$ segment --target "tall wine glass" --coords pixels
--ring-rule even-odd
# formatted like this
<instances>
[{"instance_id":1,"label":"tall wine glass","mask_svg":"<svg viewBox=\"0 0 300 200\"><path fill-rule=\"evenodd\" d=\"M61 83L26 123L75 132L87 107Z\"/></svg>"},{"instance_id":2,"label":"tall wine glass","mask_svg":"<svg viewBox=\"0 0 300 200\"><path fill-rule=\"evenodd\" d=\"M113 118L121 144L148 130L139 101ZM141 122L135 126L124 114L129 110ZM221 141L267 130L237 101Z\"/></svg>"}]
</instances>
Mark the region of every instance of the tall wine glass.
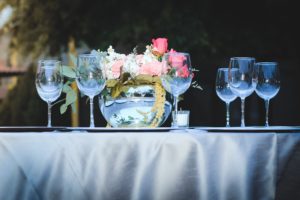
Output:
<instances>
[{"instance_id":1,"label":"tall wine glass","mask_svg":"<svg viewBox=\"0 0 300 200\"><path fill-rule=\"evenodd\" d=\"M245 105L245 98L252 94L255 88L255 81L253 77L254 71L255 58L247 57L234 57L230 59L229 70L229 74L228 72L230 87L233 93L240 97L241 101L241 127L245 127L244 109ZM233 70L235 70L234 74Z\"/></svg>"},{"instance_id":2,"label":"tall wine glass","mask_svg":"<svg viewBox=\"0 0 300 200\"><path fill-rule=\"evenodd\" d=\"M226 103L226 127L230 127L230 113L229 109L230 105L230 102L234 101L237 97L231 90L229 85L228 76L228 68L219 68L217 72L216 81L216 92L219 98ZM239 70L235 69L233 69L232 68L231 73L235 73Z\"/></svg>"},{"instance_id":3,"label":"tall wine glass","mask_svg":"<svg viewBox=\"0 0 300 200\"><path fill-rule=\"evenodd\" d=\"M38 65L35 82L37 91L42 100L44 100L48 105L48 123L47 127L51 127L51 103L58 99L61 94L62 89L63 85L63 77L61 65L61 62L57 60L39 60Z\"/></svg>"},{"instance_id":4,"label":"tall wine glass","mask_svg":"<svg viewBox=\"0 0 300 200\"><path fill-rule=\"evenodd\" d=\"M165 67L163 68L163 72L161 78L162 84L163 86L166 90L167 91L173 95L174 101L175 112L172 125L174 127L178 127L177 123L178 101L178 97L182 94L190 87L192 79L192 70L191 66L190 55L187 53L177 52L174 52L170 53L166 53L163 57L162 62L164 63Z\"/></svg>"},{"instance_id":5,"label":"tall wine glass","mask_svg":"<svg viewBox=\"0 0 300 200\"><path fill-rule=\"evenodd\" d=\"M95 127L94 123L93 106L93 100L96 95L97 95L104 89L105 85L105 79L102 71L101 60L102 59L100 56L92 54L82 54L78 56L76 72L76 82L80 92L89 97L90 103L90 128Z\"/></svg>"},{"instance_id":6,"label":"tall wine glass","mask_svg":"<svg viewBox=\"0 0 300 200\"><path fill-rule=\"evenodd\" d=\"M257 85L255 90L259 97L261 97L265 102L266 115L265 118L265 126L268 127L269 125L268 115L269 111L269 100L278 94L280 87L280 75L279 70L278 63L274 62L258 62L260 63L256 63L257 79Z\"/></svg>"}]
</instances>

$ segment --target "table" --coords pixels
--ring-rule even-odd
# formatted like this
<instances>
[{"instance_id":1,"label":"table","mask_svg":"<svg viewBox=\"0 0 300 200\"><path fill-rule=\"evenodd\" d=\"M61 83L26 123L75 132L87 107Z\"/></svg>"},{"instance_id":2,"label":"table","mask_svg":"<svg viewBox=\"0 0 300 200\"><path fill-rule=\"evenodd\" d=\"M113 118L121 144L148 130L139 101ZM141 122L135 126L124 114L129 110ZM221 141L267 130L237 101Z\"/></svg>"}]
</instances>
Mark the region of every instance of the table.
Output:
<instances>
[{"instance_id":1,"label":"table","mask_svg":"<svg viewBox=\"0 0 300 200\"><path fill-rule=\"evenodd\" d=\"M31 129L27 132L10 132L0 132L0 199L28 199L32 200L39 199L159 199L165 200L170 199L225 199L283 199L289 195L298 195L299 185L299 175L294 174L295 170L299 171L300 163L299 159L300 155L300 129L297 127L293 129L279 130L272 129L266 130L246 129L200 128L173 130L161 129L157 131L121 130L101 129L91 132L85 132L81 129L69 131L62 129L52 132L35 132Z\"/></svg>"}]
</instances>

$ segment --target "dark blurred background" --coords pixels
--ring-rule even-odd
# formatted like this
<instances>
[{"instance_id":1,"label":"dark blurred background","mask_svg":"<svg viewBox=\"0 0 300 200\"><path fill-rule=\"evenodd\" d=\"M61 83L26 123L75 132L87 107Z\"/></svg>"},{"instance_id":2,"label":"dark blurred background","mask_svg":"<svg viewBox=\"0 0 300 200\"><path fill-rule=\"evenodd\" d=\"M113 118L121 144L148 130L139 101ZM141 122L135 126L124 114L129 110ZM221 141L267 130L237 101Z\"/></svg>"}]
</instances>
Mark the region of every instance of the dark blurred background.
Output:
<instances>
[{"instance_id":1,"label":"dark blurred background","mask_svg":"<svg viewBox=\"0 0 300 200\"><path fill-rule=\"evenodd\" d=\"M300 86L299 24L300 14L296 5L297 1L285 0L254 0L250 1L234 0L221 1L211 0L191 0L187 1L171 0L162 1L156 0L149 1L85 0L53 0L49 1L31 0L0 0L0 9L12 8L11 18L1 28L0 34L7 39L7 48L0 49L6 55L4 61L5 65L14 69L26 69L26 72L19 76L16 83L0 101L0 125L46 125L46 104L38 96L35 90L34 78L37 59L45 57L61 57L70 51L70 41L75 41L78 51L93 49L105 49L112 44L118 52L129 53L137 44L140 49L151 42L151 38L164 37L169 38L169 47L190 53L193 66L199 70L195 78L205 90L201 91L191 88L184 94L184 100L180 102L179 107L191 110L191 117L190 126L225 126L225 105L217 96L215 92L215 80L217 68L223 66L227 66L230 58L234 56L246 56L255 57L257 61L276 61L280 63L281 83L281 88L278 94L270 103L270 125L300 125ZM246 101L246 125L264 125L264 102L256 94L252 94ZM63 115L59 115L59 104L53 108L53 124L59 126L71 126L70 111ZM85 98L81 98L79 114L80 126L88 126L89 114L89 107ZM231 107L231 124L237 127L240 123L240 100L235 100ZM97 105L95 111L97 126L106 126Z\"/></svg>"}]
</instances>

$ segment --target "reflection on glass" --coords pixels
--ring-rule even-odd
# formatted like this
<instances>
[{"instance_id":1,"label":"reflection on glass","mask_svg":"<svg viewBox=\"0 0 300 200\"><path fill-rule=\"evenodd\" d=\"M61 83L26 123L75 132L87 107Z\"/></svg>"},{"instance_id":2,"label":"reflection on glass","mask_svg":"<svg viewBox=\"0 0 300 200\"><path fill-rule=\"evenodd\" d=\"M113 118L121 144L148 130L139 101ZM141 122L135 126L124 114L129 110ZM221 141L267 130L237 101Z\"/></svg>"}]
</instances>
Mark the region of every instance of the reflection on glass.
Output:
<instances>
[{"instance_id":1,"label":"reflection on glass","mask_svg":"<svg viewBox=\"0 0 300 200\"><path fill-rule=\"evenodd\" d=\"M83 54L78 56L76 72L76 82L80 92L89 97L90 103L90 127L95 127L94 123L93 106L93 100L94 96L98 95L104 88L105 86L105 80L104 76L102 72L101 62L101 58L97 55L89 54Z\"/></svg>"},{"instance_id":2,"label":"reflection on glass","mask_svg":"<svg viewBox=\"0 0 300 200\"><path fill-rule=\"evenodd\" d=\"M219 98L226 103L226 127L230 127L230 113L229 109L230 105L230 102L234 101L237 97L231 90L229 85L228 76L228 68L219 68L217 72L216 81L216 92ZM233 68L231 72L234 73L238 70Z\"/></svg>"},{"instance_id":3,"label":"reflection on glass","mask_svg":"<svg viewBox=\"0 0 300 200\"><path fill-rule=\"evenodd\" d=\"M177 52L174 52L170 53L166 53L164 56L162 61L165 65L161 78L162 84L166 91L172 94L174 98L175 115L174 116L172 126L174 127L178 127L177 123L178 101L178 97L182 94L190 87L192 79L192 70L191 66L190 55L187 53Z\"/></svg>"},{"instance_id":4,"label":"reflection on glass","mask_svg":"<svg viewBox=\"0 0 300 200\"><path fill-rule=\"evenodd\" d=\"M48 123L47 127L51 127L51 103L58 99L61 94L62 89L63 85L63 77L61 65L61 62L56 60L39 60L38 65L35 82L37 91L39 95L48 105Z\"/></svg>"},{"instance_id":5,"label":"reflection on glass","mask_svg":"<svg viewBox=\"0 0 300 200\"><path fill-rule=\"evenodd\" d=\"M257 83L256 89L255 90L259 97L260 97L265 100L266 115L265 118L265 126L268 127L269 125L269 121L268 117L269 113L269 100L278 94L280 87L280 75L279 70L278 63L274 62L258 62L260 63L256 63Z\"/></svg>"},{"instance_id":6,"label":"reflection on glass","mask_svg":"<svg viewBox=\"0 0 300 200\"><path fill-rule=\"evenodd\" d=\"M245 127L244 106L245 108L245 98L252 94L255 89L255 81L253 78L255 59L250 57L234 57L230 59L229 70L228 76L229 78L230 87L233 93L239 97L240 97L241 101L241 127Z\"/></svg>"}]
</instances>

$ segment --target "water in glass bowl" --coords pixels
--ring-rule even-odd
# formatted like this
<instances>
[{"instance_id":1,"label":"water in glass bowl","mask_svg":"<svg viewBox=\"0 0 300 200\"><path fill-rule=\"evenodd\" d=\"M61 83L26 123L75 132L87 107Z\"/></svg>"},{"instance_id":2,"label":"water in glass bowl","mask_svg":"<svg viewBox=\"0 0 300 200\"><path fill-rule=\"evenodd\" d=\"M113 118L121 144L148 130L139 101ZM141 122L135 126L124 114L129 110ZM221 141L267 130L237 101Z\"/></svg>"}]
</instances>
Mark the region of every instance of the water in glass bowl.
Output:
<instances>
[{"instance_id":1,"label":"water in glass bowl","mask_svg":"<svg viewBox=\"0 0 300 200\"><path fill-rule=\"evenodd\" d=\"M151 111L155 102L155 98L148 97L142 97L138 98L121 98L117 100L111 100L101 103L100 104L101 110L105 118L109 123L112 127L149 127L156 113ZM165 102L165 111L162 117L160 124L162 124L165 120L169 114L172 106L169 102Z\"/></svg>"},{"instance_id":2,"label":"water in glass bowl","mask_svg":"<svg viewBox=\"0 0 300 200\"><path fill-rule=\"evenodd\" d=\"M128 90L121 93L119 97L115 98L111 97L111 90L107 90L107 93L99 98L99 106L104 117L109 124L113 127L122 127L143 128L150 127L151 124L158 111L153 109L156 104L156 100L154 87L151 85L141 85L137 86L127 86L130 88ZM167 99L165 99L164 108L162 115L159 119L157 126L160 126L168 117L171 111L172 106L168 99L169 96L167 94Z\"/></svg>"}]
</instances>

